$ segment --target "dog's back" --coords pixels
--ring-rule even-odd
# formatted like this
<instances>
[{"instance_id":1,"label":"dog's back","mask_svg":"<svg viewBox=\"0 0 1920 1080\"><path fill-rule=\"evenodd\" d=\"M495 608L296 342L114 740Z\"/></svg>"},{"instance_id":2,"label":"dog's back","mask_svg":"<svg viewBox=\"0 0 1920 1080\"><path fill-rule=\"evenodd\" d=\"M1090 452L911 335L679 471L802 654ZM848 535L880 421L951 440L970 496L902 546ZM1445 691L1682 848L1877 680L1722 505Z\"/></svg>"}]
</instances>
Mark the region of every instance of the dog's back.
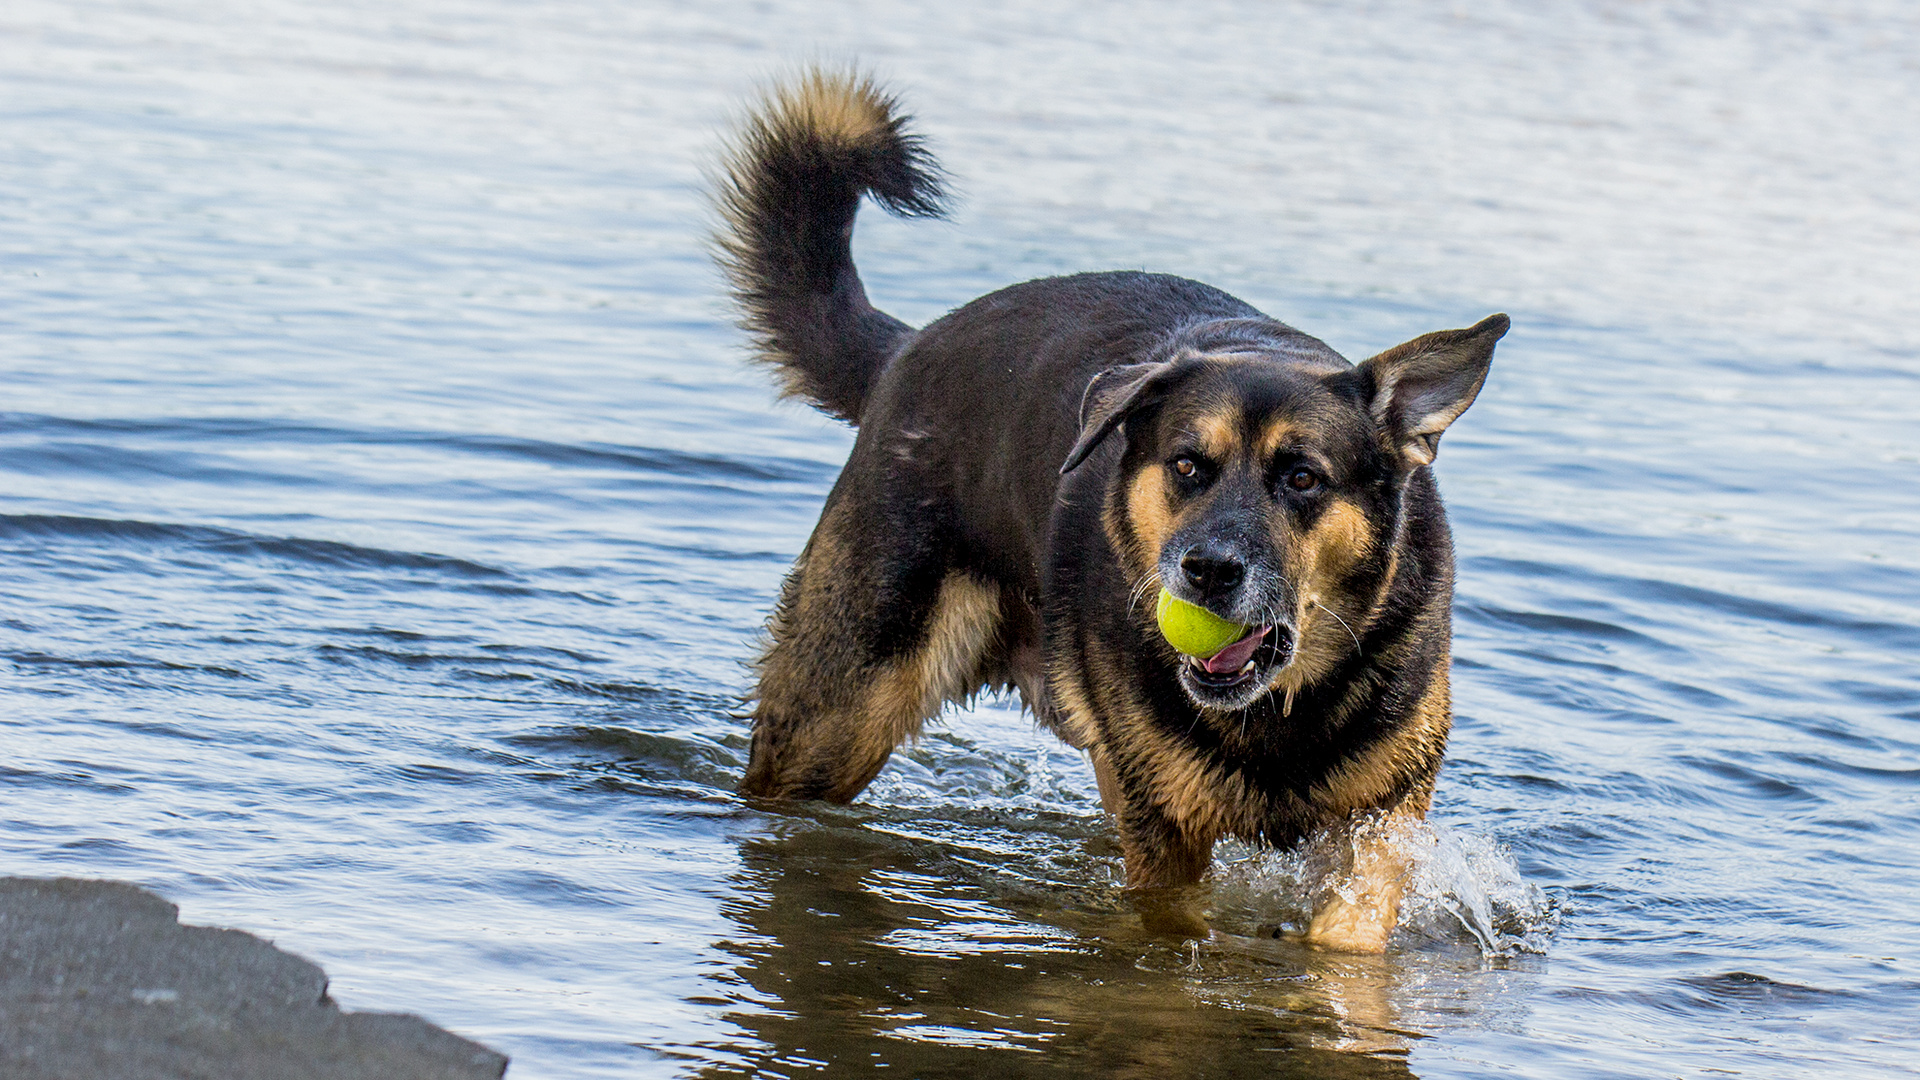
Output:
<instances>
[{"instance_id":1,"label":"dog's back","mask_svg":"<svg viewBox=\"0 0 1920 1080\"><path fill-rule=\"evenodd\" d=\"M1060 466L1079 437L1086 387L1103 369L1147 361L1163 352L1180 328L1195 322L1258 315L1242 302L1216 289L1174 276L1111 271L1042 279L1004 288L943 316L912 337L875 382L861 438L891 445L877 463L892 473L914 464L913 486L952 503L966 536L958 554L968 569L1028 593L1038 593L1048 524L1061 482Z\"/></svg>"}]
</instances>

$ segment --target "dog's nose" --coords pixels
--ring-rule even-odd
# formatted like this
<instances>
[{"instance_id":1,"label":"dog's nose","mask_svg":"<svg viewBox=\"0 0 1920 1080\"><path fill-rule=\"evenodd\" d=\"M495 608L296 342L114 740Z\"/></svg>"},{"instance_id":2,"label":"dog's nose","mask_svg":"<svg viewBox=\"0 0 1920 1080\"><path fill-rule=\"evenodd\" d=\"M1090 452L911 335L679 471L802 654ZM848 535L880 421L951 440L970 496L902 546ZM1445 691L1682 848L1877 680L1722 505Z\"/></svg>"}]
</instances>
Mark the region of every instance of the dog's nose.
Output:
<instances>
[{"instance_id":1,"label":"dog's nose","mask_svg":"<svg viewBox=\"0 0 1920 1080\"><path fill-rule=\"evenodd\" d=\"M1245 565L1238 557L1213 545L1203 543L1190 548L1182 558L1181 569L1187 581L1204 596L1217 596L1228 592L1240 584L1245 575Z\"/></svg>"}]
</instances>

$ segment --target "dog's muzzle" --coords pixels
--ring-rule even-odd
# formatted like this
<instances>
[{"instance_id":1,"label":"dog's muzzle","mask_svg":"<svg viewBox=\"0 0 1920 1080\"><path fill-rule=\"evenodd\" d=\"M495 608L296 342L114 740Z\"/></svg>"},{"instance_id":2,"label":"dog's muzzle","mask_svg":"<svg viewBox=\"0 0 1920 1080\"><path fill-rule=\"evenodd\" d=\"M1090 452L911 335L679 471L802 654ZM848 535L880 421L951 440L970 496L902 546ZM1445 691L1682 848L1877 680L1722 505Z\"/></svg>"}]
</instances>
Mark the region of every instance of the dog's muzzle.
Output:
<instances>
[{"instance_id":1,"label":"dog's muzzle","mask_svg":"<svg viewBox=\"0 0 1920 1080\"><path fill-rule=\"evenodd\" d=\"M1294 648L1294 635L1290 628L1280 625L1262 626L1208 658L1186 657L1181 667L1180 678L1189 695L1203 707L1231 709L1244 707L1262 692L1272 676L1291 661Z\"/></svg>"}]
</instances>

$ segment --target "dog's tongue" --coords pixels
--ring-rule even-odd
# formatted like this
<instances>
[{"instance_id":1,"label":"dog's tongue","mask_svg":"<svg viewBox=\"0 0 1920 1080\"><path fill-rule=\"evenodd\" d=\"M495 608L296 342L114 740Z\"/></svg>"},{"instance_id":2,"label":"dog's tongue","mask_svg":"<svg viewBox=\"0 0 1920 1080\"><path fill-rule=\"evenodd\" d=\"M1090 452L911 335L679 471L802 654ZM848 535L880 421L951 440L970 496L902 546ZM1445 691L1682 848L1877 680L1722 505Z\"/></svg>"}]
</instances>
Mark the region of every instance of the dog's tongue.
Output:
<instances>
[{"instance_id":1,"label":"dog's tongue","mask_svg":"<svg viewBox=\"0 0 1920 1080\"><path fill-rule=\"evenodd\" d=\"M1202 666L1211 674L1229 674L1237 671L1246 663L1272 627L1262 627L1202 662Z\"/></svg>"}]
</instances>

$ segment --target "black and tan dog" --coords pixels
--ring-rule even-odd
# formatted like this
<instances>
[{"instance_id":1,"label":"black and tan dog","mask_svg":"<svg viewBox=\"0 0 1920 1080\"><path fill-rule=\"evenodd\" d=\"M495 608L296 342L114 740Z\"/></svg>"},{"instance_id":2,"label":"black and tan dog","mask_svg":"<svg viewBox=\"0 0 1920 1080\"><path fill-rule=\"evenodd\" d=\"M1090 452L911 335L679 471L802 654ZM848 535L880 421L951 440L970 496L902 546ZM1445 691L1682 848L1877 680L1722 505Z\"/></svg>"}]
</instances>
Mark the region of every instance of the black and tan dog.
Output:
<instances>
[{"instance_id":1,"label":"black and tan dog","mask_svg":"<svg viewBox=\"0 0 1920 1080\"><path fill-rule=\"evenodd\" d=\"M1225 835L1289 846L1367 811L1425 815L1448 734L1452 548L1430 465L1441 433L1474 401L1507 318L1424 336L1354 366L1329 347L1200 282L1138 272L1085 274L1027 282L991 293L917 331L871 306L850 258L850 233L862 195L909 217L941 213L939 172L890 99L858 76L814 71L774 91L743 128L721 180L721 258L760 354L792 393L859 427L857 442L770 620L771 641L760 663L750 764L740 790L749 796L852 801L928 718L985 687L1015 687L1041 722L1092 757L1103 802L1118 823L1130 886L1196 883ZM1309 928L1310 939L1338 949L1382 949L1399 907L1398 864L1388 853L1363 851ZM1177 654L1155 624L1160 589L1253 629L1205 661Z\"/></svg>"}]
</instances>

